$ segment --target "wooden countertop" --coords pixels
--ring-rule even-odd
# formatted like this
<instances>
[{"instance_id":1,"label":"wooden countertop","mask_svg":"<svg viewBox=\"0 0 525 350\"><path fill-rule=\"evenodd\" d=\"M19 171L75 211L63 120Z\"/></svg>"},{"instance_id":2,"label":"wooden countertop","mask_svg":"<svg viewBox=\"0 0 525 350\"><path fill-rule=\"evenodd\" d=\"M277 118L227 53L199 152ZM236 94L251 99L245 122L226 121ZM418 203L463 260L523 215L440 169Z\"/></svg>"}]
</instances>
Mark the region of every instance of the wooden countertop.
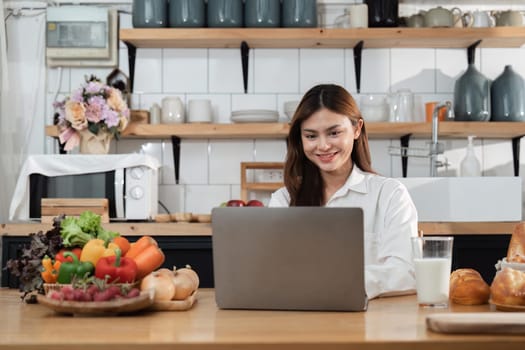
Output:
<instances>
[{"instance_id":1,"label":"wooden countertop","mask_svg":"<svg viewBox=\"0 0 525 350\"><path fill-rule=\"evenodd\" d=\"M117 223L103 224L104 228L129 236L153 235L158 236L211 236L211 223L160 223L134 222L132 223ZM425 235L466 235L479 234L483 235L494 234L512 234L515 225L519 222L419 222L419 229L423 231ZM31 223L11 223L9 224L0 224L0 236L4 235L11 236L25 236L33 232L37 232L41 230L45 232L51 228L51 224Z\"/></svg>"},{"instance_id":2,"label":"wooden countertop","mask_svg":"<svg viewBox=\"0 0 525 350\"><path fill-rule=\"evenodd\" d=\"M109 349L115 350L174 349L180 350L191 349L229 349L233 348L253 350L272 349L288 350L303 349L313 350L352 349L396 350L415 349L429 350L472 349L480 350L491 349L522 350L525 345L525 335L456 335L433 333L425 328L425 315L442 312L491 312L490 306L460 306L452 305L447 309L432 310L419 308L414 295L371 300L367 312L313 312L220 310L216 307L213 290L200 289L197 302L190 311L150 312L128 316L102 317L75 317L59 315L41 305L31 305L20 302L18 290L4 289L0 291L0 309L3 315L0 325L0 350L7 349L74 349L78 350Z\"/></svg>"}]
</instances>

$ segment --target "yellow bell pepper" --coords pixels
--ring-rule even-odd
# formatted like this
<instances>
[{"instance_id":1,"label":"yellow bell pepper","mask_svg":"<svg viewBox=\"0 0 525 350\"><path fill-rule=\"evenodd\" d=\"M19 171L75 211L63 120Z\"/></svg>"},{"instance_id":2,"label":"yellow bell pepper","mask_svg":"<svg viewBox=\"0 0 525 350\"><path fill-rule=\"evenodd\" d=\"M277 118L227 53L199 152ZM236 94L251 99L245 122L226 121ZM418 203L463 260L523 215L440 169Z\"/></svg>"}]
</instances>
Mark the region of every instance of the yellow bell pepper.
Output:
<instances>
[{"instance_id":1,"label":"yellow bell pepper","mask_svg":"<svg viewBox=\"0 0 525 350\"><path fill-rule=\"evenodd\" d=\"M111 242L106 248L105 241L101 239L90 239L84 246L81 253L80 261L90 261L95 267L100 257L112 256L116 255L115 250L119 246Z\"/></svg>"}]
</instances>

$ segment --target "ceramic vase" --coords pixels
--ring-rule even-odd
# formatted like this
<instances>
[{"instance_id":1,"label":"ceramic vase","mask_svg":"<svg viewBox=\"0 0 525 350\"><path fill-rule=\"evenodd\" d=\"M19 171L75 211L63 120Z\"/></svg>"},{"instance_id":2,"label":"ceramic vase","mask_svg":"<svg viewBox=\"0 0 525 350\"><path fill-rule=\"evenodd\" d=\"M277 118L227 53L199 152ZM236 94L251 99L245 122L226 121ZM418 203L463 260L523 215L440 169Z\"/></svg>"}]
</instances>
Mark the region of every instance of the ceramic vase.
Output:
<instances>
[{"instance_id":1,"label":"ceramic vase","mask_svg":"<svg viewBox=\"0 0 525 350\"><path fill-rule=\"evenodd\" d=\"M152 28L167 27L168 23L168 0L133 0L132 5L132 23L134 28Z\"/></svg>"},{"instance_id":2,"label":"ceramic vase","mask_svg":"<svg viewBox=\"0 0 525 350\"><path fill-rule=\"evenodd\" d=\"M459 121L490 121L490 80L487 78L471 63L463 75L456 80L454 88L454 112L455 116L454 120Z\"/></svg>"},{"instance_id":3,"label":"ceramic vase","mask_svg":"<svg viewBox=\"0 0 525 350\"><path fill-rule=\"evenodd\" d=\"M525 81L519 74L514 71L510 65L504 67L504 72L495 79L491 86L492 121L525 121Z\"/></svg>"},{"instance_id":4,"label":"ceramic vase","mask_svg":"<svg viewBox=\"0 0 525 350\"><path fill-rule=\"evenodd\" d=\"M94 134L87 129L85 130L79 131L80 137L79 152L82 154L107 154L109 151L110 143L112 139L112 135L108 133L102 132L98 134Z\"/></svg>"}]
</instances>

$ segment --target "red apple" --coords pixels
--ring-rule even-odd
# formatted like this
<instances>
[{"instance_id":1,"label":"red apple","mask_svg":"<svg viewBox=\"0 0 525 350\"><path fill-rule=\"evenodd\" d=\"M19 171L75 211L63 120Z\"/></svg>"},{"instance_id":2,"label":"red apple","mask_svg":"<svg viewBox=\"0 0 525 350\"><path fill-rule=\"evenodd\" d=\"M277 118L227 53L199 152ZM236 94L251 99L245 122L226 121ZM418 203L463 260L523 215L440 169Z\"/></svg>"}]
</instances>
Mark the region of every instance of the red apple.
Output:
<instances>
[{"instance_id":1,"label":"red apple","mask_svg":"<svg viewBox=\"0 0 525 350\"><path fill-rule=\"evenodd\" d=\"M248 206L252 206L253 208L253 206L264 207L264 205L261 201L257 200L251 200L249 201L248 201L246 205Z\"/></svg>"},{"instance_id":2,"label":"red apple","mask_svg":"<svg viewBox=\"0 0 525 350\"><path fill-rule=\"evenodd\" d=\"M231 207L242 207L246 206L246 204L243 200L235 199L231 199L233 200L229 200L226 204L226 206Z\"/></svg>"}]
</instances>

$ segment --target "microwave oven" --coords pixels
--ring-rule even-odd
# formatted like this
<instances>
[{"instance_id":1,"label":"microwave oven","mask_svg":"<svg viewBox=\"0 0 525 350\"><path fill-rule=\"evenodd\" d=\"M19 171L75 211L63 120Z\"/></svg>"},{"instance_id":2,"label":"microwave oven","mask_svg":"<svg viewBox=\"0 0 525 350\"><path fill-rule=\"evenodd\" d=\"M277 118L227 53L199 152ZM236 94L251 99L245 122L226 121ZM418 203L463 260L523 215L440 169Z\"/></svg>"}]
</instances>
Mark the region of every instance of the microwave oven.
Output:
<instances>
[{"instance_id":1,"label":"microwave oven","mask_svg":"<svg viewBox=\"0 0 525 350\"><path fill-rule=\"evenodd\" d=\"M41 202L43 198L108 198L110 220L115 221L144 220L151 220L157 215L158 201L158 169L160 165L156 158L147 155L133 154L121 154L119 155L33 155L28 157L22 167L12 199L9 214L9 220L39 220L41 216Z\"/></svg>"}]
</instances>

